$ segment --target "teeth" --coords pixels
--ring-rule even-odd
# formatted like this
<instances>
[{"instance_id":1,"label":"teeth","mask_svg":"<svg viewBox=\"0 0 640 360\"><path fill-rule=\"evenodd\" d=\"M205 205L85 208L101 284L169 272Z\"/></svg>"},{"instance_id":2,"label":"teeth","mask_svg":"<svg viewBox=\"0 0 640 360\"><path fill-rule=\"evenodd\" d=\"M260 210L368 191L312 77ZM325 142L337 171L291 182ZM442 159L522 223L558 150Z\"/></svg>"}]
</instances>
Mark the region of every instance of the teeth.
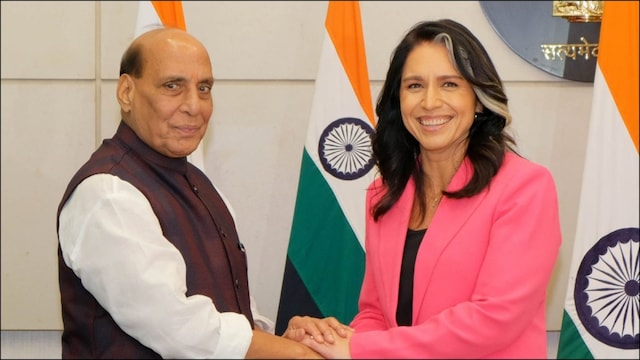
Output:
<instances>
[{"instance_id":1,"label":"teeth","mask_svg":"<svg viewBox=\"0 0 640 360\"><path fill-rule=\"evenodd\" d=\"M423 119L419 119L419 123L424 126L436 126L444 124L449 120L446 118L442 118L440 119L429 119L427 120Z\"/></svg>"}]
</instances>

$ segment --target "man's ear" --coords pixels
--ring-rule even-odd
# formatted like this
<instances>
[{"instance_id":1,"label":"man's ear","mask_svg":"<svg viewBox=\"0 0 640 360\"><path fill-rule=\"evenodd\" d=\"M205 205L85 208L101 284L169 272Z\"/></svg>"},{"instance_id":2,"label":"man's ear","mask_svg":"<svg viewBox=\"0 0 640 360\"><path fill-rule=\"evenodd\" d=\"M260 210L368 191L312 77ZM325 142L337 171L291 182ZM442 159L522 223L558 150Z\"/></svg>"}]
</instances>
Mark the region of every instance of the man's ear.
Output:
<instances>
[{"instance_id":1,"label":"man's ear","mask_svg":"<svg viewBox=\"0 0 640 360\"><path fill-rule=\"evenodd\" d=\"M128 112L131 110L134 93L134 83L132 77L128 74L124 74L119 77L117 85L117 98L121 108L123 112Z\"/></svg>"}]
</instances>

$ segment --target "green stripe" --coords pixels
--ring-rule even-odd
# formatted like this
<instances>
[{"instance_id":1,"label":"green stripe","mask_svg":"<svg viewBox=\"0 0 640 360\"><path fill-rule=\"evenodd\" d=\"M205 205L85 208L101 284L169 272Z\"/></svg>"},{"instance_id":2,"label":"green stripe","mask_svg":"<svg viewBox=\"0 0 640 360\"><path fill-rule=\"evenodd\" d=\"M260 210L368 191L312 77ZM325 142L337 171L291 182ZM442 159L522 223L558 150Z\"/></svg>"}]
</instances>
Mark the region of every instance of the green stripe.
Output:
<instances>
[{"instance_id":1,"label":"green stripe","mask_svg":"<svg viewBox=\"0 0 640 360\"><path fill-rule=\"evenodd\" d=\"M295 209L288 251L288 255L309 292L324 316L333 316L344 323L349 323L357 312L357 303L364 272L364 251L343 212L332 190L305 149L303 156Z\"/></svg>"},{"instance_id":2,"label":"green stripe","mask_svg":"<svg viewBox=\"0 0 640 360\"><path fill-rule=\"evenodd\" d=\"M558 347L557 359L594 359L594 358L584 341L568 313L565 310L563 316Z\"/></svg>"}]
</instances>

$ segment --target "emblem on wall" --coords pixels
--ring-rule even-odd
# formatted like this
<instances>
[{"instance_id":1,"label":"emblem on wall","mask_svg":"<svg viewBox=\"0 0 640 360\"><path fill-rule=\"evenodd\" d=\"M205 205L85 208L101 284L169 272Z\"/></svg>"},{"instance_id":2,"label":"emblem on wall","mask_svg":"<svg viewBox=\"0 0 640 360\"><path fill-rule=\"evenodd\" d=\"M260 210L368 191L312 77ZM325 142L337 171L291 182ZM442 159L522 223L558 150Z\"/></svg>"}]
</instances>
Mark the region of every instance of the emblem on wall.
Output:
<instances>
[{"instance_id":1,"label":"emblem on wall","mask_svg":"<svg viewBox=\"0 0 640 360\"><path fill-rule=\"evenodd\" d=\"M600 24L603 8L603 1L480 1L481 8L495 31L512 50L529 63L538 68L553 75L570 80L586 82L593 82L597 61Z\"/></svg>"}]
</instances>

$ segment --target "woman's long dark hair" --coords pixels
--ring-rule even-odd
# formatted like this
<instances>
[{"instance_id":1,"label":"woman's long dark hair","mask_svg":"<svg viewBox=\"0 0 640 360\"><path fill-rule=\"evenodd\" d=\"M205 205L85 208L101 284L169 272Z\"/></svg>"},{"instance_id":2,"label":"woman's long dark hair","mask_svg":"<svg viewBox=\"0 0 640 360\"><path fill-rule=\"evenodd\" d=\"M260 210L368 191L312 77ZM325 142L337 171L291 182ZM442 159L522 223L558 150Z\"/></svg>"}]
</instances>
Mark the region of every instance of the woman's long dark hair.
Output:
<instances>
[{"instance_id":1,"label":"woman's long dark hair","mask_svg":"<svg viewBox=\"0 0 640 360\"><path fill-rule=\"evenodd\" d=\"M413 26L394 50L384 84L376 104L377 126L372 141L373 156L383 182L388 190L372 208L372 213L374 220L385 214L399 199L410 177L414 178L421 211L425 212L426 206L424 182L424 175L417 161L420 151L420 144L406 129L403 123L400 108L400 86L403 69L409 53L418 45L425 42L440 42L447 48L453 63L462 76L471 84L478 99L483 104L483 111L478 113L470 129L466 154L470 160L474 170L473 176L463 188L453 192L442 192L446 196L452 198L470 197L477 194L487 187L501 166L506 151L515 152L515 140L504 130L511 120L507 105L508 100L504 91L502 82L488 54L477 38L463 25L448 19L438 20L421 22Z\"/></svg>"}]
</instances>

